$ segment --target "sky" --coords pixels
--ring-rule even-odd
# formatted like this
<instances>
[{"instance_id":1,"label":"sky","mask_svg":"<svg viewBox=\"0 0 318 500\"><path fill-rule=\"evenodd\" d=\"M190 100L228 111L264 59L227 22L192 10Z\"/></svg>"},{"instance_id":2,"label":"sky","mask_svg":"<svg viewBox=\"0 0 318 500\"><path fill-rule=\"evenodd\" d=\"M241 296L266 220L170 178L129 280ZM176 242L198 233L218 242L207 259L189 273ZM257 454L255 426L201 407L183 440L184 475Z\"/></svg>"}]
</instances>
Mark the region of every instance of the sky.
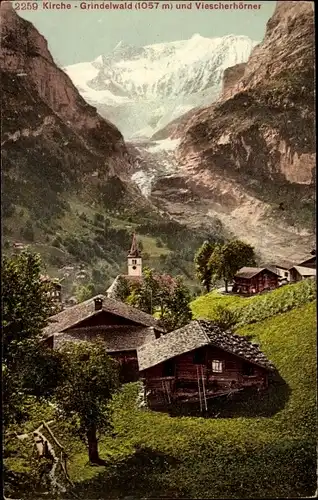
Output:
<instances>
[{"instance_id":1,"label":"sky","mask_svg":"<svg viewBox=\"0 0 318 500\"><path fill-rule=\"evenodd\" d=\"M245 35L256 41L261 41L264 35L267 22L275 9L276 1L265 1L261 2L245 0L244 3L257 3L261 8L250 10L216 10L208 9L200 10L196 9L194 1L186 0L179 2L173 1L174 8L170 10L155 9L149 10L83 10L79 8L80 1L63 0L72 4L71 10L60 10L44 9L42 0L34 0L40 5L36 11L18 12L25 18L31 21L35 26L48 41L50 51L58 64L63 66L85 61L91 61L100 55L109 53L119 41L138 46L156 43L187 39L197 33L205 37L218 37L232 34L237 35ZM175 3L183 3L192 4L192 9L176 10ZM223 0L223 3L242 3L237 0ZM102 1L93 0L85 3L90 4L94 2L103 3ZM204 4L221 2L208 0ZM61 1L53 0L52 4ZM115 3L123 0L112 0ZM167 0L158 0L162 3Z\"/></svg>"}]
</instances>

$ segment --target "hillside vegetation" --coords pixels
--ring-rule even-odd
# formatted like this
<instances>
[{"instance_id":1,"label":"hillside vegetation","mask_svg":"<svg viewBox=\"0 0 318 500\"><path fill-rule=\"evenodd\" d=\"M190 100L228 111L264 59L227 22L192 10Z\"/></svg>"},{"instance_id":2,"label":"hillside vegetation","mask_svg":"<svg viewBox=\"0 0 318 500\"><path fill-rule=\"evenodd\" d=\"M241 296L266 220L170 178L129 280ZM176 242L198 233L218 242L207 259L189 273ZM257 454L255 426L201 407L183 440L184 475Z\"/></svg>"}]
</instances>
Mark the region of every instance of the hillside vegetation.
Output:
<instances>
[{"instance_id":1,"label":"hillside vegetation","mask_svg":"<svg viewBox=\"0 0 318 500\"><path fill-rule=\"evenodd\" d=\"M85 475L85 467L79 470L74 463L83 463L83 454L76 455L72 470L79 482L77 492L84 498L99 498L102 492L122 496L129 494L139 497L237 498L288 497L313 495L316 487L315 417L316 413L315 389L316 385L316 309L313 303L256 324L239 329L239 334L252 335L277 368L285 383L277 383L263 401L250 401L248 416L231 419L172 418L164 414L134 409L134 398L137 394L137 387L127 385L118 399L114 402L115 410L114 420L116 439L105 440L103 444L104 453L109 457L110 466L106 473L101 471L97 476L89 481L80 481ZM270 407L274 413L282 399L285 406L271 416L266 416Z\"/></svg>"},{"instance_id":2,"label":"hillside vegetation","mask_svg":"<svg viewBox=\"0 0 318 500\"><path fill-rule=\"evenodd\" d=\"M205 318L211 320L215 319L219 306L238 312L238 325L244 325L258 322L278 314L283 313L311 302L316 299L316 280L305 280L300 282L283 286L273 291L250 297L243 297L238 295L222 294L215 290L210 293L200 297L192 302L191 307L195 318Z\"/></svg>"},{"instance_id":3,"label":"hillside vegetation","mask_svg":"<svg viewBox=\"0 0 318 500\"><path fill-rule=\"evenodd\" d=\"M221 236L217 230L208 233L204 231L189 229L174 221L164 221L160 215L143 213L132 215L116 210L107 210L101 206L90 207L74 198L69 201L69 209L54 217L32 219L28 210L18 205L10 217L4 220L3 235L4 253L14 252L14 243L21 242L31 250L40 254L47 268L48 273L53 277L63 278L63 298L72 296L78 286L94 284L94 293L104 293L118 274L127 272L127 253L131 244L131 234L135 231L143 253L143 266L153 267L159 272L165 272L175 275L182 274L188 286L198 288L194 274L193 259L196 248L208 237L220 242ZM65 273L65 266L74 269ZM186 240L188 244L185 250L183 242ZM85 277L81 274L84 269ZM83 276L78 279L78 274Z\"/></svg>"},{"instance_id":4,"label":"hillside vegetation","mask_svg":"<svg viewBox=\"0 0 318 500\"><path fill-rule=\"evenodd\" d=\"M306 497L313 495L316 489L316 302L312 302L275 315L262 321L239 327L237 333L247 336L260 344L262 350L278 369L279 377L274 380L265 395L251 395L249 402L240 404L230 418L172 417L167 414L137 408L136 402L140 384L127 384L113 401L114 434L102 440L100 447L101 455L109 464L105 467L88 467L85 448L75 439L70 440L66 431L61 428L57 435L68 444L71 459L70 474L75 483L75 492L81 499L122 498L128 495L137 498L274 498ZM234 298L232 305L244 304L242 310L247 311L249 305L266 304L270 296L289 295L285 290L291 289L300 291L306 285L300 284L293 287L286 287L270 294L250 299ZM212 311L207 305L215 293L194 301L193 308L200 304L200 316L210 318ZM25 457L10 459L10 467L14 463L18 471L28 466ZM72 498L70 493L65 498Z\"/></svg>"}]
</instances>

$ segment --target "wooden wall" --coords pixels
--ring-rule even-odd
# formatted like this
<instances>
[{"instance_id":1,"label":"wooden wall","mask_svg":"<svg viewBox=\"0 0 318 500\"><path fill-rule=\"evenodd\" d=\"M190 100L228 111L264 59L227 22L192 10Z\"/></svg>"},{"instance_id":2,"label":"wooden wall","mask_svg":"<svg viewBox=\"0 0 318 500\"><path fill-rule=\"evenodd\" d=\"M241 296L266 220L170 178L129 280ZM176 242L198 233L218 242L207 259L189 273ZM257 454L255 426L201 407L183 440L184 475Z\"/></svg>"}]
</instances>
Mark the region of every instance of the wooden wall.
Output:
<instances>
[{"instance_id":1,"label":"wooden wall","mask_svg":"<svg viewBox=\"0 0 318 500\"><path fill-rule=\"evenodd\" d=\"M264 272L257 275L252 278L247 278L235 277L234 280L236 288L242 287L241 293L249 293L247 294L257 293L261 292L267 288L274 289L278 287L278 276L268 272L264 271ZM267 278L264 276L267 275ZM255 292L252 290L255 289Z\"/></svg>"},{"instance_id":2,"label":"wooden wall","mask_svg":"<svg viewBox=\"0 0 318 500\"><path fill-rule=\"evenodd\" d=\"M207 346L194 351L188 352L169 361L169 364L173 366L173 372L171 375L178 381L197 383L198 374L204 377L207 383L217 381L222 382L241 382L244 377L243 370L244 365L248 365L253 367L253 377L248 377L251 381L254 378L262 378L267 385L267 370L252 364L232 354L212 346ZM165 363L160 364L142 372L140 376L147 380L159 378L163 378L169 375L165 375ZM212 360L218 360L223 362L223 370L220 374L212 371ZM195 364L195 359L202 362ZM200 360L200 355L203 358Z\"/></svg>"}]
</instances>

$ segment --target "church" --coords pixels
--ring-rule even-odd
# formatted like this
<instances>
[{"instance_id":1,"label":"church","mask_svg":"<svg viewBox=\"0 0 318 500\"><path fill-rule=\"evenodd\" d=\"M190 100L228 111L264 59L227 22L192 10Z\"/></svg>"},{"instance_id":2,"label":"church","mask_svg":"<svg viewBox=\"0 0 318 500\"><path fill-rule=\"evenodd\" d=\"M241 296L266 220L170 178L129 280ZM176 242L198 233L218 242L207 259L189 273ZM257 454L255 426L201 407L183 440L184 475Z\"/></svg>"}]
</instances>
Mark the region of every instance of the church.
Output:
<instances>
[{"instance_id":1,"label":"church","mask_svg":"<svg viewBox=\"0 0 318 500\"><path fill-rule=\"evenodd\" d=\"M138 283L142 281L142 259L141 252L138 246L136 235L137 234L133 233L131 247L128 253L127 260L127 274L123 274L119 275L115 278L113 282L106 292L106 297L114 299L118 299L118 289L121 279L125 279L128 284L133 284Z\"/></svg>"}]
</instances>

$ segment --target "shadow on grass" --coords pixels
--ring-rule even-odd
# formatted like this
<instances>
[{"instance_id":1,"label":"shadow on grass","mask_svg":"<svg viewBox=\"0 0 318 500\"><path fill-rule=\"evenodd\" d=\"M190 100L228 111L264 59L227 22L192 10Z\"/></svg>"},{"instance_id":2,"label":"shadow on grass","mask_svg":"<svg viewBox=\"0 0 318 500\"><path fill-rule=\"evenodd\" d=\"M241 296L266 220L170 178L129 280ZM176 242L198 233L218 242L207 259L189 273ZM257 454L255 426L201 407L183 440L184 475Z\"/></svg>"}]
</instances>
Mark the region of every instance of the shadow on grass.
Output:
<instances>
[{"instance_id":1,"label":"shadow on grass","mask_svg":"<svg viewBox=\"0 0 318 500\"><path fill-rule=\"evenodd\" d=\"M157 409L157 411L168 413L171 417L190 416L203 416L207 418L233 418L246 417L250 418L269 417L273 416L284 408L291 394L291 389L277 372L272 375L268 389L258 391L256 388L245 388L243 391L211 399L207 401L208 410L200 412L200 407L198 402L188 403L181 403L165 408Z\"/></svg>"},{"instance_id":2,"label":"shadow on grass","mask_svg":"<svg viewBox=\"0 0 318 500\"><path fill-rule=\"evenodd\" d=\"M81 499L97 500L110 499L127 499L125 500L156 498L186 498L185 493L173 487L169 488L164 480L164 476L170 470L178 465L178 461L173 457L147 447L138 447L133 455L121 461L110 464L92 479L78 483L72 491ZM64 498L75 498L70 494Z\"/></svg>"}]
</instances>

